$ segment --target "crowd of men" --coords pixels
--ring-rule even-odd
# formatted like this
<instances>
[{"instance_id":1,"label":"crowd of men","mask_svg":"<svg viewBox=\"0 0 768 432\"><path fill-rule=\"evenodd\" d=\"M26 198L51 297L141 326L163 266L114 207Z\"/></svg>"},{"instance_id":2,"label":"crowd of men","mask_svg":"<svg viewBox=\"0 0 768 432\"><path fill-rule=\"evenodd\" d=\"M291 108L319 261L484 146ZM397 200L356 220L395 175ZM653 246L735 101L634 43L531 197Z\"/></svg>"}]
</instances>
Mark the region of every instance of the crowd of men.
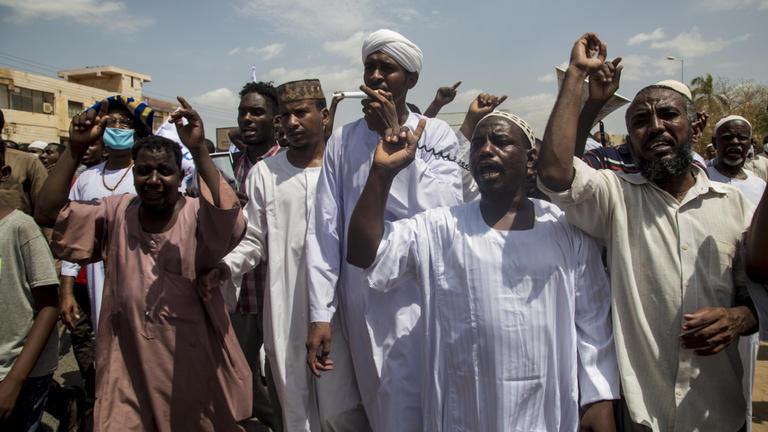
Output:
<instances>
[{"instance_id":1,"label":"crowd of men","mask_svg":"<svg viewBox=\"0 0 768 432\"><path fill-rule=\"evenodd\" d=\"M424 56L418 46L397 32L380 29L363 41L362 119L333 129L334 110L345 95L334 96L329 109L319 80L311 78L279 84L252 81L242 88L229 170L215 164L200 115L180 96L180 109L153 135L153 111L144 103L116 94L72 118L67 146L34 141L24 150L6 140L0 153L0 430L38 431L44 409L58 416L61 430L134 431L238 431L259 422L275 431L750 431L752 388L760 336L768 337L768 250L768 144L758 150L749 120L734 114L717 120L707 160L693 152L709 117L695 110L690 90L678 81L661 81L639 90L626 111L627 142L608 146L605 134L589 136L600 110L620 87L621 58L607 59L607 45L590 32L575 41L562 86L541 140L520 116L496 109L507 97L478 94L458 132L434 116L455 97L458 84L440 88L424 116L406 98L419 79ZM62 388L52 377L57 367L58 319L68 328L85 389Z\"/></svg>"}]
</instances>

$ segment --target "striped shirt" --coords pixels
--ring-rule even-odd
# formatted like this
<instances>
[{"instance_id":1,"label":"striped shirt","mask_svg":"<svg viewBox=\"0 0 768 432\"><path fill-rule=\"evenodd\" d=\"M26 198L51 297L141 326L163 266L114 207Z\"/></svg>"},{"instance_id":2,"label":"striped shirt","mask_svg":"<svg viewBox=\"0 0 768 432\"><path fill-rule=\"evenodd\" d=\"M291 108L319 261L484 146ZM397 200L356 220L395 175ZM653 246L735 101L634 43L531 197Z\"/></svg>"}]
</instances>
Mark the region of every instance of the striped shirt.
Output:
<instances>
[{"instance_id":1,"label":"striped shirt","mask_svg":"<svg viewBox=\"0 0 768 432\"><path fill-rule=\"evenodd\" d=\"M265 279L266 275L260 263L255 268L243 276L237 310L242 313L256 314L260 313L263 307L264 291ZM256 162L251 162L246 152L242 152L234 167L235 178L237 179L240 192L246 193L245 183L251 168L258 162L274 155L281 149L279 145L276 141L275 145L257 159Z\"/></svg>"}]
</instances>

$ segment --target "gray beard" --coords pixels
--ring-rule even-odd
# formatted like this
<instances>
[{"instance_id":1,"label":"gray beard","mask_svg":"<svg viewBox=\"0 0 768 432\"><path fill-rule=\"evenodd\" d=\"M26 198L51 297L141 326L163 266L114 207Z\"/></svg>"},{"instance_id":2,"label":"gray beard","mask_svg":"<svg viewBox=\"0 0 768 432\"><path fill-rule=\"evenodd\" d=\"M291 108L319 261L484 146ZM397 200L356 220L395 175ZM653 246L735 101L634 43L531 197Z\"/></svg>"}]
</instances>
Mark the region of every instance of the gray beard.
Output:
<instances>
[{"instance_id":1,"label":"gray beard","mask_svg":"<svg viewBox=\"0 0 768 432\"><path fill-rule=\"evenodd\" d=\"M646 179L653 181L671 177L675 177L683 174L689 171L694 161L692 150L692 139L689 138L684 144L679 147L677 152L673 158L669 158L650 161L639 158L635 158L641 173Z\"/></svg>"}]
</instances>

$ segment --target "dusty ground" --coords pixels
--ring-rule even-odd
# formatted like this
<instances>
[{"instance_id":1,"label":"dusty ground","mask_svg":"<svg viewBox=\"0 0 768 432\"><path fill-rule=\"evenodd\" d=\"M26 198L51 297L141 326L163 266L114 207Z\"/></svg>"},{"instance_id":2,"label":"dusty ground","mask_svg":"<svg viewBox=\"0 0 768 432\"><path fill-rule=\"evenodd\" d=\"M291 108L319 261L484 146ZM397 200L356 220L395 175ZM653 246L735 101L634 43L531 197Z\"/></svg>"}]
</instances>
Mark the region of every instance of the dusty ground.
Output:
<instances>
[{"instance_id":1,"label":"dusty ground","mask_svg":"<svg viewBox=\"0 0 768 432\"><path fill-rule=\"evenodd\" d=\"M768 344L761 344L757 364L753 398L753 432L768 432ZM77 385L82 386L82 381L74 357L70 348L68 333L62 337L62 351L64 355L60 356L59 367L54 378L63 385ZM44 423L54 431L58 423L53 417L45 412ZM257 432L268 431L268 429L254 421L250 426L248 432Z\"/></svg>"}]
</instances>

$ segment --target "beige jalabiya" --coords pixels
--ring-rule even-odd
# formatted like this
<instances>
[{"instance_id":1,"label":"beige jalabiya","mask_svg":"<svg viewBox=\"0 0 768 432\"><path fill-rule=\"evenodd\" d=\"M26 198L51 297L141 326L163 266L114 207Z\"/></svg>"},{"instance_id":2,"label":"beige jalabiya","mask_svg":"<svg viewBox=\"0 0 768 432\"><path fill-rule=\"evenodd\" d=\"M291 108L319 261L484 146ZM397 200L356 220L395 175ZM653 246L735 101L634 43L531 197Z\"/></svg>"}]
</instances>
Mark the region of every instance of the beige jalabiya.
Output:
<instances>
[{"instance_id":1,"label":"beige jalabiya","mask_svg":"<svg viewBox=\"0 0 768 432\"><path fill-rule=\"evenodd\" d=\"M195 289L195 278L198 272L215 264L238 243L245 229L245 220L239 208L235 194L225 183L220 182L220 206L210 204L210 192L203 186L201 199L187 198L173 226L165 232L153 234L143 231L139 221L140 199L135 195L125 194L87 202L72 202L61 211L57 220L54 241L54 252L61 258L82 264L104 260L106 276L96 347L97 380L94 431L220 431L243 430L241 423L251 415L252 380L250 371L232 329L220 292L215 290L213 298L204 303Z\"/></svg>"}]
</instances>

